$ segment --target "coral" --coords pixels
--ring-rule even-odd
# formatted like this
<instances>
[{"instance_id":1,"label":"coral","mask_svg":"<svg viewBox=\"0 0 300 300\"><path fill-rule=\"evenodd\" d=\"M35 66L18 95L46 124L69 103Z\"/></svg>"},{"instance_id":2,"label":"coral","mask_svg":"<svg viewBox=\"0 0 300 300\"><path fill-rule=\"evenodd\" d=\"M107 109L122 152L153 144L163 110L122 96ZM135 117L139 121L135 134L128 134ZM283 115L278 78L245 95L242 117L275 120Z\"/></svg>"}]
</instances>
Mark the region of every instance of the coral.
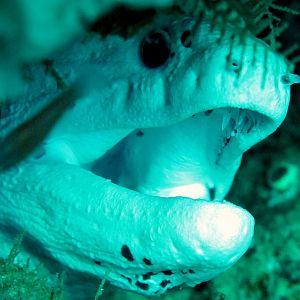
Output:
<instances>
[{"instance_id":1,"label":"coral","mask_svg":"<svg viewBox=\"0 0 300 300\"><path fill-rule=\"evenodd\" d=\"M42 275L43 273L42 268L31 269L29 260L26 264L22 265L14 261L20 251L20 245L23 238L23 234L20 234L17 238L7 258L0 258L0 298L3 300L54 300L63 300L64 298L62 277L58 277L50 285L48 277Z\"/></svg>"},{"instance_id":2,"label":"coral","mask_svg":"<svg viewBox=\"0 0 300 300\"><path fill-rule=\"evenodd\" d=\"M281 204L286 204L290 200L294 199L299 192L300 187L298 183L300 163L283 162L277 161L271 166L268 172L267 177L267 182L270 189L267 189L268 195L265 196L268 197L268 206L271 207Z\"/></svg>"}]
</instances>

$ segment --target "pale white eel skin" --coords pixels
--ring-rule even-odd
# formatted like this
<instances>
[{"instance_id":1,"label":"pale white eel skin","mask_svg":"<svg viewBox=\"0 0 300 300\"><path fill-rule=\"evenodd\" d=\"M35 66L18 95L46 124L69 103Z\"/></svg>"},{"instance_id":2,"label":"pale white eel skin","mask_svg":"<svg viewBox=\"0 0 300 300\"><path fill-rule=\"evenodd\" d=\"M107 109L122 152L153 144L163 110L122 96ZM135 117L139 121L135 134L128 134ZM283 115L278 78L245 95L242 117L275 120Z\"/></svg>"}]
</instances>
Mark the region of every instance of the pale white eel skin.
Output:
<instances>
[{"instance_id":1,"label":"pale white eel skin","mask_svg":"<svg viewBox=\"0 0 300 300\"><path fill-rule=\"evenodd\" d=\"M194 27L194 18L176 13L167 15L159 14L148 24L127 39L112 35L102 40L97 33L90 33L82 40L71 45L49 60L53 72L41 64L25 70L28 80L24 100L12 101L2 112L1 129L3 134L29 117L39 107L60 93L58 77L68 85L77 80L86 96L79 100L62 118L36 152L21 164L0 174L0 212L1 240L0 255L6 256L17 233L26 231L22 252L17 258L21 261L29 257L33 265L41 263L50 274L66 271L67 293L71 299L86 299L93 294L105 272L109 270L107 279L113 285L146 295L160 295L177 286L192 286L212 278L231 267L245 252L250 245L254 228L254 219L247 211L224 200L239 166L244 152L276 130L285 117L289 103L291 78L285 60L262 42L248 34L243 44L234 43L230 57L230 27L219 43L220 31L217 27L211 30L209 19ZM192 29L191 43L186 41ZM161 54L157 60L151 53Z\"/></svg>"}]
</instances>

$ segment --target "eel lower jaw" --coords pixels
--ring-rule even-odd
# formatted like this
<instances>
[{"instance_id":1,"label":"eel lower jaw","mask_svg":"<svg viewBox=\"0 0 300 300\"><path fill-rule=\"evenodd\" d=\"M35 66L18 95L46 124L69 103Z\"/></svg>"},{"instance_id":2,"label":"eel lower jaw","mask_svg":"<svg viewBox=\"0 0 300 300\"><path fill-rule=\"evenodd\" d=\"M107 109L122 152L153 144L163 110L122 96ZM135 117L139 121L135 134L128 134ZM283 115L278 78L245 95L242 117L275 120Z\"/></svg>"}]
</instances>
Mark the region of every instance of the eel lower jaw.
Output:
<instances>
[{"instance_id":1,"label":"eel lower jaw","mask_svg":"<svg viewBox=\"0 0 300 300\"><path fill-rule=\"evenodd\" d=\"M89 297L74 297L74 286L80 285L82 290L91 283L98 287L100 278L107 275L109 282L116 286L146 295L160 295L173 288L184 285L192 286L211 279L227 269L243 255L250 245L253 234L254 219L246 210L228 202L195 201L178 197L163 200L159 197L149 196L121 187L117 187L110 182L74 165L56 162L36 162L22 165L16 170L11 170L14 179L11 184L9 176L2 178L6 201L0 202L3 220L9 219L14 229L22 227L32 238L28 249L30 257L35 256L51 270L57 273L56 262L60 262L67 275L72 274L68 288L73 299L85 299ZM20 195L22 200L17 206L11 199L11 194ZM16 218L16 208L18 213Z\"/></svg>"}]
</instances>

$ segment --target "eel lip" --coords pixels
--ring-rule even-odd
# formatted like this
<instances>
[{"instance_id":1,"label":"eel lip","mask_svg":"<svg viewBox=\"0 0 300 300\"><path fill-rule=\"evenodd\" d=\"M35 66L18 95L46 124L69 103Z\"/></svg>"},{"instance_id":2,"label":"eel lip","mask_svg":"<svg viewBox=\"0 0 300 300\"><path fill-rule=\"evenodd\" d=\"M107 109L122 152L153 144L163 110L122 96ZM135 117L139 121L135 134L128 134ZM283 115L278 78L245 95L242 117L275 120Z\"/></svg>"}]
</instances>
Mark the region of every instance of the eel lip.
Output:
<instances>
[{"instance_id":1,"label":"eel lip","mask_svg":"<svg viewBox=\"0 0 300 300\"><path fill-rule=\"evenodd\" d=\"M209 205L203 207L201 213L201 222L199 222L198 227L199 233L206 246L207 258L211 259L211 264L215 264L216 266L225 265L231 265L241 257L248 249L252 240L255 222L253 217L249 212L242 208L234 205L226 201L214 203L213 209Z\"/></svg>"}]
</instances>

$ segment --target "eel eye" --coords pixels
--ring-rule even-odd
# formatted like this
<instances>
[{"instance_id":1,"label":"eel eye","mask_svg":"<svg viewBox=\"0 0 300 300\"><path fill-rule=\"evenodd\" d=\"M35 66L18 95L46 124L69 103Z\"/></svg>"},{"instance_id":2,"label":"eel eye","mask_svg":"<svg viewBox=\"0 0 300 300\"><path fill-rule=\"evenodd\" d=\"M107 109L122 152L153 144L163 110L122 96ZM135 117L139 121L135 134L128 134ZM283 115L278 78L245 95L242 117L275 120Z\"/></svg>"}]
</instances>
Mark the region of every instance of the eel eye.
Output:
<instances>
[{"instance_id":1,"label":"eel eye","mask_svg":"<svg viewBox=\"0 0 300 300\"><path fill-rule=\"evenodd\" d=\"M170 44L169 34L165 31L154 31L156 32L151 32L146 36L144 38L141 43L140 50L140 55L143 62L146 67L150 68L156 68L161 66L165 64L169 58L171 53Z\"/></svg>"}]
</instances>

